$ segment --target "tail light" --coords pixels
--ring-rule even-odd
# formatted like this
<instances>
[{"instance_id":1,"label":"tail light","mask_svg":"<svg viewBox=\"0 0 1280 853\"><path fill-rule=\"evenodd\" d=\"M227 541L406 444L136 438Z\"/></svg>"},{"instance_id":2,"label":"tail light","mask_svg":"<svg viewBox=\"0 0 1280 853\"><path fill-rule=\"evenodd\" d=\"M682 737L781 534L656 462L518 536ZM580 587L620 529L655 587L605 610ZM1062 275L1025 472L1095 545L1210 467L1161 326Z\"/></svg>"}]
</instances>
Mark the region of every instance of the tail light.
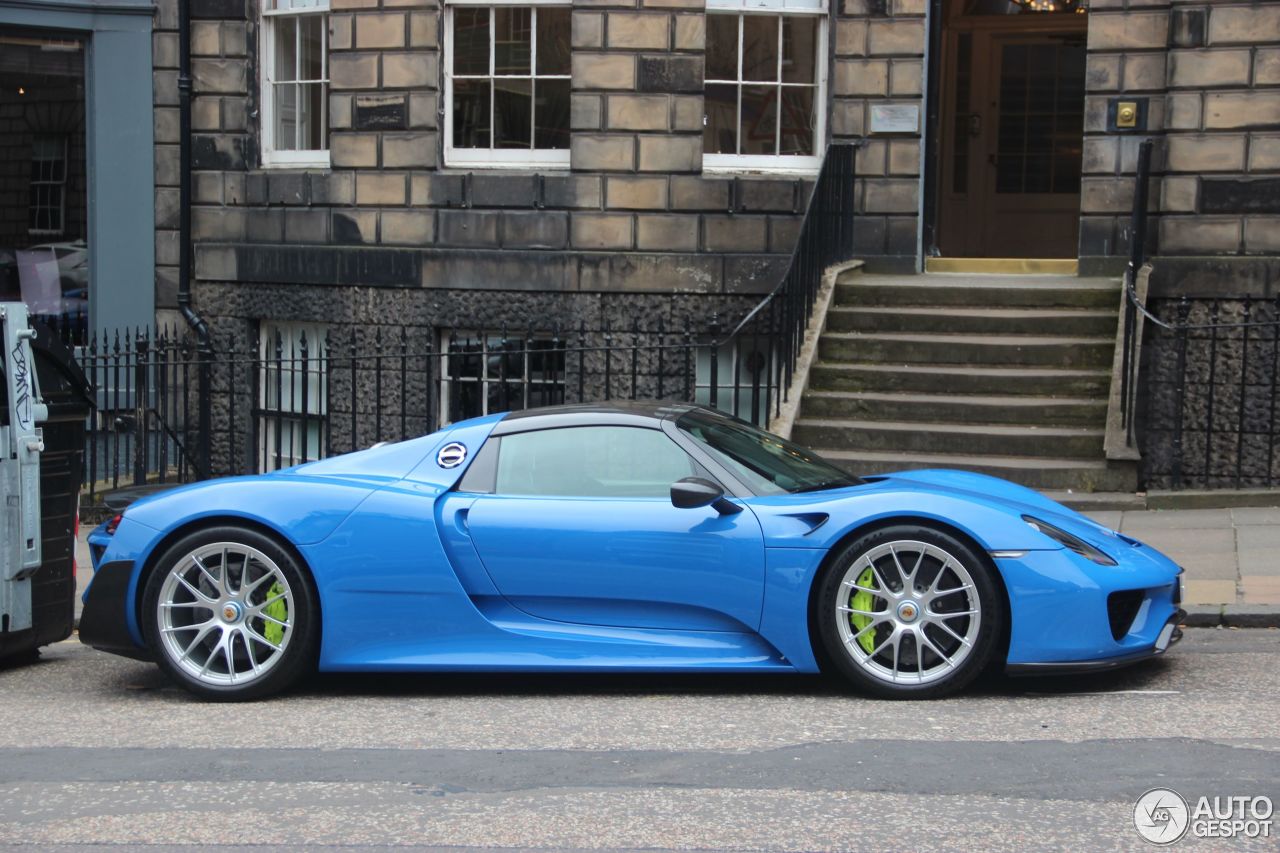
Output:
<instances>
[{"instance_id":1,"label":"tail light","mask_svg":"<svg viewBox=\"0 0 1280 853\"><path fill-rule=\"evenodd\" d=\"M105 533L108 535L114 535L118 527L122 520L122 514L116 514L107 524L105 528Z\"/></svg>"}]
</instances>

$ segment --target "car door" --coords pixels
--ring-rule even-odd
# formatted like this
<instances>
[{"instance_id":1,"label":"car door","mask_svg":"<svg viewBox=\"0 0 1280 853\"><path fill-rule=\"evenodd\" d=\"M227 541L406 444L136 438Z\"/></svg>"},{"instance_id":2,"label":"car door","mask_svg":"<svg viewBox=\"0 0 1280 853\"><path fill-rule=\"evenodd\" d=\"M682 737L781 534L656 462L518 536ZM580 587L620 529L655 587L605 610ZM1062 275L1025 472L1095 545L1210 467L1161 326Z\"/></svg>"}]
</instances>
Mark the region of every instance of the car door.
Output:
<instances>
[{"instance_id":1,"label":"car door","mask_svg":"<svg viewBox=\"0 0 1280 853\"><path fill-rule=\"evenodd\" d=\"M492 493L478 496L468 509L465 524L480 559L497 589L510 603L532 616L564 622L638 628L728 631L757 629L763 600L764 551L761 527L751 510L723 515L711 507L683 509L672 506L670 484L685 477L709 475L660 429L631 426L602 425L539 429L500 437Z\"/></svg>"}]
</instances>

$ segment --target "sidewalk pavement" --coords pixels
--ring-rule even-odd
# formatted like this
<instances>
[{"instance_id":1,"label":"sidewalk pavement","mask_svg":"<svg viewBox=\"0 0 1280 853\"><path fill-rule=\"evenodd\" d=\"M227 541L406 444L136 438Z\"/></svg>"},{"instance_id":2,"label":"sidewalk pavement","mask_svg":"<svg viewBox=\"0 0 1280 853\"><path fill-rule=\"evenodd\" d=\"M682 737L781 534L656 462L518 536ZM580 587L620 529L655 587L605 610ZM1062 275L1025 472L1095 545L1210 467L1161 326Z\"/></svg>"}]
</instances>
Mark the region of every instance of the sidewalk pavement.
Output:
<instances>
[{"instance_id":1,"label":"sidewalk pavement","mask_svg":"<svg viewBox=\"0 0 1280 853\"><path fill-rule=\"evenodd\" d=\"M1122 511L1090 511L1085 514L1110 527L1153 546L1183 566L1186 572L1184 607L1189 613L1188 624L1199 626L1225 625L1234 626L1280 627L1280 507Z\"/></svg>"},{"instance_id":2,"label":"sidewalk pavement","mask_svg":"<svg viewBox=\"0 0 1280 853\"><path fill-rule=\"evenodd\" d=\"M1280 507L1267 508L1193 509L1110 511L1087 511L1085 515L1159 549L1186 569L1184 607L1189 613L1187 624L1195 626L1280 627ZM88 528L82 528L77 554L79 592L83 592L92 574L86 542ZM76 614L78 620L81 605L77 597Z\"/></svg>"}]
</instances>

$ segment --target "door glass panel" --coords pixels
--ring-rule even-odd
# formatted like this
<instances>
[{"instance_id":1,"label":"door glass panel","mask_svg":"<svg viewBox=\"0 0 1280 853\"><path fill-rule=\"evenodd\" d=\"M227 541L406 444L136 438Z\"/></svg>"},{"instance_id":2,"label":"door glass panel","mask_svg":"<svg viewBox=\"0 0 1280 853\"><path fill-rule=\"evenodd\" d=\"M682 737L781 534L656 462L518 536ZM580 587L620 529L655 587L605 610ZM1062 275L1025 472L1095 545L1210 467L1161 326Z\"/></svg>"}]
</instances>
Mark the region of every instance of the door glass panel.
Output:
<instances>
[{"instance_id":1,"label":"door glass panel","mask_svg":"<svg viewBox=\"0 0 1280 853\"><path fill-rule=\"evenodd\" d=\"M1002 194L1074 193L1079 189L1083 117L1084 46L1069 43L1053 44L1004 44L1000 56L1000 113L997 148L996 191Z\"/></svg>"},{"instance_id":2,"label":"door glass panel","mask_svg":"<svg viewBox=\"0 0 1280 853\"><path fill-rule=\"evenodd\" d=\"M962 14L975 16L1029 14L1041 13L1048 14L1082 14L1088 12L1089 0L966 0Z\"/></svg>"},{"instance_id":3,"label":"door glass panel","mask_svg":"<svg viewBox=\"0 0 1280 853\"><path fill-rule=\"evenodd\" d=\"M496 483L497 494L575 497L652 498L669 498L671 484L680 479L694 475L698 472L687 454L659 430L627 427L576 427L536 431L504 436L500 447Z\"/></svg>"},{"instance_id":4,"label":"door glass panel","mask_svg":"<svg viewBox=\"0 0 1280 853\"><path fill-rule=\"evenodd\" d=\"M972 34L964 33L959 36L957 46L955 109L952 144L952 192L965 194L968 190L969 156L971 134L972 54Z\"/></svg>"}]
</instances>

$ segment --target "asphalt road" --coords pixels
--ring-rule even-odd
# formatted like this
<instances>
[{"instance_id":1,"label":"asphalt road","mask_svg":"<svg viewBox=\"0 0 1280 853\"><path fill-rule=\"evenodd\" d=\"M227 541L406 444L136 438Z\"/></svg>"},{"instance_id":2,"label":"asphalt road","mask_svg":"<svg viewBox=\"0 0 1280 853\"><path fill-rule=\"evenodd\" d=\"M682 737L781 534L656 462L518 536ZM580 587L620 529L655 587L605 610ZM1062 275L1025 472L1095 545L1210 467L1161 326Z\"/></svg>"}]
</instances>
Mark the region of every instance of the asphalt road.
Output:
<instances>
[{"instance_id":1,"label":"asphalt road","mask_svg":"<svg viewBox=\"0 0 1280 853\"><path fill-rule=\"evenodd\" d=\"M245 706L204 704L168 684L154 667L104 655L70 642L51 647L36 665L0 670L0 844L83 851L101 845L224 845L257 850L304 844L358 849L394 845L428 848L882 850L1153 850L1132 827L1133 802L1150 787L1169 786L1187 797L1266 794L1280 804L1280 630L1192 630L1168 657L1120 673L1065 679L989 679L964 695L946 701L898 703L865 699L821 678L408 676L318 676L290 697ZM1182 840L1174 849L1277 850L1280 841L1269 839Z\"/></svg>"}]
</instances>

